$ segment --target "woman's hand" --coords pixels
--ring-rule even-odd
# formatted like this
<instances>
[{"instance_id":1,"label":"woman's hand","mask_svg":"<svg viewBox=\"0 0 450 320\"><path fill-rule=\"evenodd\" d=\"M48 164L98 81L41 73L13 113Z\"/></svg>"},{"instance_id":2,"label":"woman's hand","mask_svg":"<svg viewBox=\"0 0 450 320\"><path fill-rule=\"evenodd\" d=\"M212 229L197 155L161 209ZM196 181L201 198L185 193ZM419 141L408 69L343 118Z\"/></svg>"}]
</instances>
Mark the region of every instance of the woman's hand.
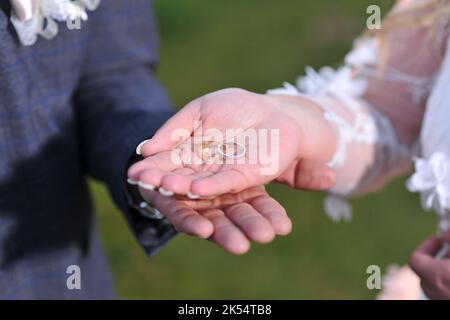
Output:
<instances>
[{"instance_id":1,"label":"woman's hand","mask_svg":"<svg viewBox=\"0 0 450 320\"><path fill-rule=\"evenodd\" d=\"M212 199L192 200L186 198L166 197L157 192L144 189L140 189L141 195L150 203L160 210L177 230L184 233L202 238L211 240L227 251L234 254L243 254L249 250L251 241L259 243L267 243L272 241L276 235L287 235L291 230L292 224L283 207L266 193L265 188L261 186L245 190L236 194L226 194Z\"/></svg>"},{"instance_id":2,"label":"woman's hand","mask_svg":"<svg viewBox=\"0 0 450 320\"><path fill-rule=\"evenodd\" d=\"M161 187L162 193L168 195L177 194L188 195L194 198L205 197L238 192L276 179L293 187L307 189L328 189L334 185L334 172L324 164L330 159L335 147L335 134L322 116L322 111L314 104L308 100L295 97L275 96L257 94L239 89L225 89L202 97L190 103L163 125L151 139L141 145L138 151L145 159L133 165L128 172L129 178L150 189ZM227 151L226 146L232 149Z\"/></svg>"},{"instance_id":3,"label":"woman's hand","mask_svg":"<svg viewBox=\"0 0 450 320\"><path fill-rule=\"evenodd\" d=\"M450 300L450 252L448 252L446 256L441 259L435 257L445 242L450 243L450 231L441 238L435 237L431 237L421 244L412 255L410 259L410 265L411 267L421 279L421 285L427 297L431 299L441 299Z\"/></svg>"}]
</instances>

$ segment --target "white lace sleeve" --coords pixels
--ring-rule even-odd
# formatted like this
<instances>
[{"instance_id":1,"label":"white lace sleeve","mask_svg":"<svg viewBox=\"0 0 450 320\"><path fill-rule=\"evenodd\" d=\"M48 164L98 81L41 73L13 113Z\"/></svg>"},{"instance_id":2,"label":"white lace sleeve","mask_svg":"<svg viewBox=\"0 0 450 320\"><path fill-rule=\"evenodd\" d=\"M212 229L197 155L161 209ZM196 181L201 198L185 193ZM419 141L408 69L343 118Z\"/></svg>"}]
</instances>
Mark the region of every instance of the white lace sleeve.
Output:
<instances>
[{"instance_id":1,"label":"white lace sleeve","mask_svg":"<svg viewBox=\"0 0 450 320\"><path fill-rule=\"evenodd\" d=\"M422 205L425 210L434 210L439 216L439 232L445 232L450 230L450 145L449 141L450 131L450 92L449 88L450 80L450 40L448 38L446 54L434 87L427 104L420 138L421 152L420 157L415 158L415 172L408 181L407 186L411 192L421 192Z\"/></svg>"},{"instance_id":2,"label":"white lace sleeve","mask_svg":"<svg viewBox=\"0 0 450 320\"><path fill-rule=\"evenodd\" d=\"M284 88L269 90L268 94L283 94L303 96L314 101L323 108L325 118L335 126L338 137L337 150L329 165L335 169L337 174L337 182L325 204L326 211L333 220L348 219L351 215L351 207L343 201L344 197L371 191L379 187L390 178L403 172L408 168L415 149L424 108L424 102L429 94L438 63L428 58L428 68L416 68L414 59L407 62L398 57L417 45L414 41L419 41L425 36L415 33L398 35L403 39L403 43L397 44L390 49L396 54L389 61L385 71L380 72L380 56L378 39L364 38L356 41L354 48L346 57L344 66L336 70L326 66L317 72L310 68L306 68L306 76L300 77L295 86L285 83ZM415 59L420 59L426 52L413 54Z\"/></svg>"}]
</instances>

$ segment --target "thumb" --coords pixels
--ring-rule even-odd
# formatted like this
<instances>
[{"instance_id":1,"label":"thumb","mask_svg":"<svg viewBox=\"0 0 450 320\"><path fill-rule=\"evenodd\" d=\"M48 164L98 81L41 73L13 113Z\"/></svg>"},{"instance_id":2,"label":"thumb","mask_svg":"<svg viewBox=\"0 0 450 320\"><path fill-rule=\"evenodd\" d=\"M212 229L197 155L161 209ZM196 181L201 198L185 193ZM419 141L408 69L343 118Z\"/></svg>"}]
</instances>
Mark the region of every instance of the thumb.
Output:
<instances>
[{"instance_id":1,"label":"thumb","mask_svg":"<svg viewBox=\"0 0 450 320\"><path fill-rule=\"evenodd\" d=\"M198 115L196 104L193 102L182 109L168 120L163 126L158 129L152 138L140 144L136 152L144 157L147 157L154 154L172 149L182 142L189 138L194 131L195 121Z\"/></svg>"}]
</instances>

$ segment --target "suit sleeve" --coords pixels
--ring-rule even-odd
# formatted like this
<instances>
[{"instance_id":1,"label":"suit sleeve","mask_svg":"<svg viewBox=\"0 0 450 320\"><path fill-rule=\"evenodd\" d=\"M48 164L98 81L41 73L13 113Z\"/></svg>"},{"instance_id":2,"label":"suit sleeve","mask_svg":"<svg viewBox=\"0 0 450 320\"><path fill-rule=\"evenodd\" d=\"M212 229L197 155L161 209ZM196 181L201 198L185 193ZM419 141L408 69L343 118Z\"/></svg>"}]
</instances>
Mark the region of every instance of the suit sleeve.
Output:
<instances>
[{"instance_id":1,"label":"suit sleeve","mask_svg":"<svg viewBox=\"0 0 450 320\"><path fill-rule=\"evenodd\" d=\"M129 205L126 184L126 171L137 146L140 142L151 137L161 124L173 114L172 106L164 89L155 76L155 68L157 61L157 34L150 0L108 0L102 2L97 11L90 14L88 22L80 32L88 32L88 42L82 75L74 97L74 105L77 115L81 149L86 173L106 183L116 204L125 215L138 240L149 255L153 255L177 233L165 219L152 219L141 214Z\"/></svg>"}]
</instances>

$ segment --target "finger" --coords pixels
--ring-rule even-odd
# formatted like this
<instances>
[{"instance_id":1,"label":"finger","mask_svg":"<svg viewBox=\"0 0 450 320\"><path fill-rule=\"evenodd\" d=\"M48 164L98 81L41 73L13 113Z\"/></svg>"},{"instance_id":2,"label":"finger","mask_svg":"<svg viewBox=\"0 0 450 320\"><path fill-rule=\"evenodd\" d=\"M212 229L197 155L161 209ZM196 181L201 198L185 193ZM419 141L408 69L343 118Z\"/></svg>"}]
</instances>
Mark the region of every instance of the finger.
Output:
<instances>
[{"instance_id":1,"label":"finger","mask_svg":"<svg viewBox=\"0 0 450 320\"><path fill-rule=\"evenodd\" d=\"M216 196L201 197L200 200L185 200L185 203L190 207L195 210L209 209L216 208L222 208L230 206L237 203L249 202L250 200L262 195L267 195L263 186L259 186L247 189L241 192L233 194L229 193Z\"/></svg>"},{"instance_id":2,"label":"finger","mask_svg":"<svg viewBox=\"0 0 450 320\"><path fill-rule=\"evenodd\" d=\"M448 258L448 257L450 253L450 247L449 243L445 242L443 242L439 250L434 256L435 259L444 259Z\"/></svg>"},{"instance_id":3,"label":"finger","mask_svg":"<svg viewBox=\"0 0 450 320\"><path fill-rule=\"evenodd\" d=\"M207 196L201 197L189 191L192 181L206 177L213 174L209 172L194 172L194 170L190 168L179 168L170 173L165 173L160 177L162 177L160 183L164 190L175 193L178 195L185 196L190 199L193 200L201 198L204 199L211 199L216 196Z\"/></svg>"},{"instance_id":4,"label":"finger","mask_svg":"<svg viewBox=\"0 0 450 320\"><path fill-rule=\"evenodd\" d=\"M237 227L227 218L222 210L214 209L210 210L207 210L201 213L203 216L211 221L214 227L214 231L211 240L212 240L227 251L234 254L242 254L247 252L250 248L250 244L248 240L239 228Z\"/></svg>"},{"instance_id":5,"label":"finger","mask_svg":"<svg viewBox=\"0 0 450 320\"><path fill-rule=\"evenodd\" d=\"M191 168L179 168L170 173L163 176L161 180L161 185L164 189L168 191L173 192L179 195L185 195L189 193L191 182L193 178L191 177L194 172Z\"/></svg>"},{"instance_id":6,"label":"finger","mask_svg":"<svg viewBox=\"0 0 450 320\"><path fill-rule=\"evenodd\" d=\"M214 230L213 224L207 219L196 212L187 206L182 201L178 201L173 198L167 198L154 191L149 191L143 190L142 194L147 201L155 206L171 223L177 231L200 237L205 239L210 237Z\"/></svg>"},{"instance_id":7,"label":"finger","mask_svg":"<svg viewBox=\"0 0 450 320\"><path fill-rule=\"evenodd\" d=\"M186 106L173 116L160 128L157 131L153 137L141 145L140 151L141 155L145 157L164 151L170 150L186 139L191 136L195 129L194 127L198 109L196 100Z\"/></svg>"},{"instance_id":8,"label":"finger","mask_svg":"<svg viewBox=\"0 0 450 320\"><path fill-rule=\"evenodd\" d=\"M274 230L277 235L286 235L290 233L292 229L292 223L285 210L277 201L267 195L261 195L251 200L250 203L256 210L270 222Z\"/></svg>"},{"instance_id":9,"label":"finger","mask_svg":"<svg viewBox=\"0 0 450 320\"><path fill-rule=\"evenodd\" d=\"M218 195L228 193L235 193L243 190L249 187L249 183L248 180L243 173L235 170L228 170L230 171L219 172L204 178L198 179L193 181L191 185L191 193L197 194L201 196L205 196Z\"/></svg>"},{"instance_id":10,"label":"finger","mask_svg":"<svg viewBox=\"0 0 450 320\"><path fill-rule=\"evenodd\" d=\"M326 165L316 161L308 160L304 159L292 164L285 172L282 176L293 177L287 180L294 182L293 188L294 187L298 189L317 190L326 190L332 188L335 184L336 180L336 176L334 170Z\"/></svg>"},{"instance_id":11,"label":"finger","mask_svg":"<svg viewBox=\"0 0 450 320\"><path fill-rule=\"evenodd\" d=\"M427 256L434 257L436 254L440 249L443 243L442 240L435 236L431 236L422 243L415 251L416 252Z\"/></svg>"},{"instance_id":12,"label":"finger","mask_svg":"<svg viewBox=\"0 0 450 320\"><path fill-rule=\"evenodd\" d=\"M421 287L426 297L431 300L439 299L439 296L434 286L424 281L421 281Z\"/></svg>"},{"instance_id":13,"label":"finger","mask_svg":"<svg viewBox=\"0 0 450 320\"><path fill-rule=\"evenodd\" d=\"M145 189L150 190L155 190L153 189L158 188L161 186L161 182L165 176L169 174L168 172L157 169L148 169L141 172L138 178L137 177L139 186Z\"/></svg>"},{"instance_id":14,"label":"finger","mask_svg":"<svg viewBox=\"0 0 450 320\"><path fill-rule=\"evenodd\" d=\"M179 160L178 155L176 151L168 151L159 153L153 156L148 157L132 165L128 170L127 174L129 179L136 181L138 181L140 173L145 170L150 169L157 169L164 172L170 172L178 168L182 167L182 164Z\"/></svg>"},{"instance_id":15,"label":"finger","mask_svg":"<svg viewBox=\"0 0 450 320\"><path fill-rule=\"evenodd\" d=\"M216 196L202 197L202 199L208 199L212 200L214 205L217 207L225 207L230 206L237 203L249 202L250 200L262 195L267 195L263 186L258 186L256 187L250 188L240 192L236 193L229 193L223 194Z\"/></svg>"},{"instance_id":16,"label":"finger","mask_svg":"<svg viewBox=\"0 0 450 320\"><path fill-rule=\"evenodd\" d=\"M432 283L437 270L436 260L428 256L418 253L414 253L409 260L409 264L411 268L423 281Z\"/></svg>"},{"instance_id":17,"label":"finger","mask_svg":"<svg viewBox=\"0 0 450 320\"><path fill-rule=\"evenodd\" d=\"M409 262L410 266L423 281L433 283L433 279L438 267L436 263L438 261L433 257L439 249L441 242L438 238L434 237L430 237L419 246L414 252L411 256Z\"/></svg>"},{"instance_id":18,"label":"finger","mask_svg":"<svg viewBox=\"0 0 450 320\"><path fill-rule=\"evenodd\" d=\"M196 212L189 208L180 208L175 210L169 210L164 214L167 218L172 224L178 232L183 232L190 235L197 236L201 238L206 239L210 237L214 230L212 223L200 215Z\"/></svg>"},{"instance_id":19,"label":"finger","mask_svg":"<svg viewBox=\"0 0 450 320\"><path fill-rule=\"evenodd\" d=\"M238 226L248 239L260 243L267 243L272 241L275 236L275 232L268 220L259 214L250 204L246 203L239 203L229 207L224 210L226 215L234 224Z\"/></svg>"}]
</instances>

